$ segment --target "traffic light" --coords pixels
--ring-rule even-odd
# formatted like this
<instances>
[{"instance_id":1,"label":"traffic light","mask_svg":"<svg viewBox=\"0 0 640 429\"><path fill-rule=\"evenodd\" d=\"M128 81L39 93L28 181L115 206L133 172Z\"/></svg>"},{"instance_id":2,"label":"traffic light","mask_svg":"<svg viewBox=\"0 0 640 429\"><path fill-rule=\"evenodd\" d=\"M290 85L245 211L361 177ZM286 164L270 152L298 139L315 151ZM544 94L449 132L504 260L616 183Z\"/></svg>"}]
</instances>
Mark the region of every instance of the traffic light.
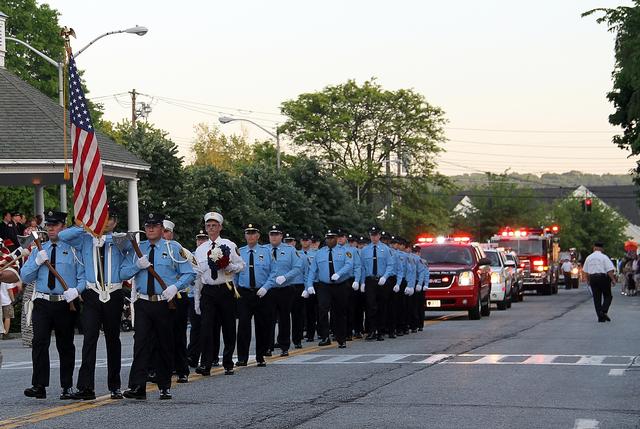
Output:
<instances>
[{"instance_id":1,"label":"traffic light","mask_svg":"<svg viewBox=\"0 0 640 429\"><path fill-rule=\"evenodd\" d=\"M587 212L591 212L592 206L592 199L590 198L586 198L584 201L585 207Z\"/></svg>"}]
</instances>

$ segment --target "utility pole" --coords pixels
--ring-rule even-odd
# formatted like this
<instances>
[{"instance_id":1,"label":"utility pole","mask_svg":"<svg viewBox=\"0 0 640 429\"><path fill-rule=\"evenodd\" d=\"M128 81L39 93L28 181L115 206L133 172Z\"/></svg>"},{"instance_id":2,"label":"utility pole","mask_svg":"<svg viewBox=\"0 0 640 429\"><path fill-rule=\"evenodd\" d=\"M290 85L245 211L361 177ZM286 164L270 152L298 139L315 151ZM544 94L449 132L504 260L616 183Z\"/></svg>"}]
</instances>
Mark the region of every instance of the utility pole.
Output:
<instances>
[{"instance_id":1,"label":"utility pole","mask_svg":"<svg viewBox=\"0 0 640 429\"><path fill-rule=\"evenodd\" d=\"M132 128L135 128L136 124L137 115L136 112L136 96L137 94L135 89L128 93L132 94L131 95L132 101L131 107L132 105L131 112L131 118Z\"/></svg>"}]
</instances>

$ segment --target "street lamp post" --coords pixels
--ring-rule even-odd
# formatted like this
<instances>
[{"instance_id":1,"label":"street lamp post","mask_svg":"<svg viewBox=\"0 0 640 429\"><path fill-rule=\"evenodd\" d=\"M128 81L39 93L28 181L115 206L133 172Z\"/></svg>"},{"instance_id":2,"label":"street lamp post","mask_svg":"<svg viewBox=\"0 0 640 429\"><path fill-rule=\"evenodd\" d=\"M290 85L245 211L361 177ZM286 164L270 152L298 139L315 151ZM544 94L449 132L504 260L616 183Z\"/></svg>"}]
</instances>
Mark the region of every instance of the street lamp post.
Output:
<instances>
[{"instance_id":1,"label":"street lamp post","mask_svg":"<svg viewBox=\"0 0 640 429\"><path fill-rule=\"evenodd\" d=\"M221 116L219 119L219 123L226 124L235 121L242 121L250 123L261 129L263 131L268 134L276 140L276 153L277 159L276 158L277 167L278 172L281 166L280 155L280 144L279 131L276 127L276 133L274 133L268 129L253 121L248 119L242 118L234 118L225 116Z\"/></svg>"},{"instance_id":2,"label":"street lamp post","mask_svg":"<svg viewBox=\"0 0 640 429\"><path fill-rule=\"evenodd\" d=\"M6 37L3 39L13 41L26 47L54 66L58 68L58 83L59 105L64 107L64 91L63 87L64 83L64 61L55 61L44 53L35 48L29 44L23 41L13 37ZM127 29L108 32L98 36L77 52L74 56L77 56L98 40L109 35L123 33L135 34L139 36L145 35L148 31L147 27L136 26ZM66 213L67 209L66 182L60 185L60 210ZM44 202L42 199L42 193L38 194L37 190L36 193L41 206L44 206ZM1 13L0 13L0 17L7 17ZM5 31L3 27L1 31Z\"/></svg>"}]
</instances>

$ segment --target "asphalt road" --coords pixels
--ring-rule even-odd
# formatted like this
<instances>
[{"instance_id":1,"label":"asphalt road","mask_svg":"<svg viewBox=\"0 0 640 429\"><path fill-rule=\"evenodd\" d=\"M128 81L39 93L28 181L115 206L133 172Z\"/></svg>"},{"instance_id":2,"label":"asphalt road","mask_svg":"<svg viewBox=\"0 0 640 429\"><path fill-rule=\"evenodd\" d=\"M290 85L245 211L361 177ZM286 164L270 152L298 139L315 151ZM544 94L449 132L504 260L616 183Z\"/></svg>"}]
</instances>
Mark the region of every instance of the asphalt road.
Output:
<instances>
[{"instance_id":1,"label":"asphalt road","mask_svg":"<svg viewBox=\"0 0 640 429\"><path fill-rule=\"evenodd\" d=\"M173 386L173 401L159 401L157 391L149 391L147 401L98 399L94 401L63 402L57 399L59 393L57 368L52 370L52 381L47 400L36 400L22 396L22 390L31 384L30 349L23 349L19 340L1 341L3 362L0 372L0 428L21 426L78 428L83 427L163 427L358 428L371 427L418 428L640 428L640 422L640 324L640 297L624 297L615 289L610 323L597 323L589 294L583 287L553 296L526 295L524 303L515 303L509 311L497 311L494 306L490 317L470 322L464 313L430 313L424 332L381 342L353 341L343 350L335 346L321 348L308 343L287 358L270 360L266 368L242 367L232 376L216 374L209 378L192 376L190 384ZM123 333L123 386L126 386L132 348L132 335ZM98 368L97 376L98 395L106 395L106 368ZM105 358L104 345L101 341L98 358ZM78 359L81 341L79 336L76 340ZM55 345L50 355L56 359Z\"/></svg>"}]
</instances>

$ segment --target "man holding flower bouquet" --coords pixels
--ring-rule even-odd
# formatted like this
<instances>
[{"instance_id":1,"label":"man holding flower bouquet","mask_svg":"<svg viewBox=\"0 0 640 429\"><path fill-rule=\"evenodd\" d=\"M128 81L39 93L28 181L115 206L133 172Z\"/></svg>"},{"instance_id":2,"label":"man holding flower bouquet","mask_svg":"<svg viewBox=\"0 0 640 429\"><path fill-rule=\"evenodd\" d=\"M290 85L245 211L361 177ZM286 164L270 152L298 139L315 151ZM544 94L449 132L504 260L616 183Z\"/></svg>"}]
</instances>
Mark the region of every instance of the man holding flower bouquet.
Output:
<instances>
[{"instance_id":1,"label":"man holding flower bouquet","mask_svg":"<svg viewBox=\"0 0 640 429\"><path fill-rule=\"evenodd\" d=\"M233 357L236 340L235 299L240 296L233 281L235 274L241 272L245 265L241 257L236 244L229 240L220 237L223 223L223 216L216 212L210 212L204 215L206 233L210 239L198 246L195 253L197 278L194 294L194 304L196 312L201 314L201 336L202 358L201 366L196 369L197 373L206 376L210 375L212 362L217 359L213 356L214 352L213 340L216 317L221 324L224 345L223 354L223 366L225 370L225 375L232 375L234 366Z\"/></svg>"}]
</instances>

